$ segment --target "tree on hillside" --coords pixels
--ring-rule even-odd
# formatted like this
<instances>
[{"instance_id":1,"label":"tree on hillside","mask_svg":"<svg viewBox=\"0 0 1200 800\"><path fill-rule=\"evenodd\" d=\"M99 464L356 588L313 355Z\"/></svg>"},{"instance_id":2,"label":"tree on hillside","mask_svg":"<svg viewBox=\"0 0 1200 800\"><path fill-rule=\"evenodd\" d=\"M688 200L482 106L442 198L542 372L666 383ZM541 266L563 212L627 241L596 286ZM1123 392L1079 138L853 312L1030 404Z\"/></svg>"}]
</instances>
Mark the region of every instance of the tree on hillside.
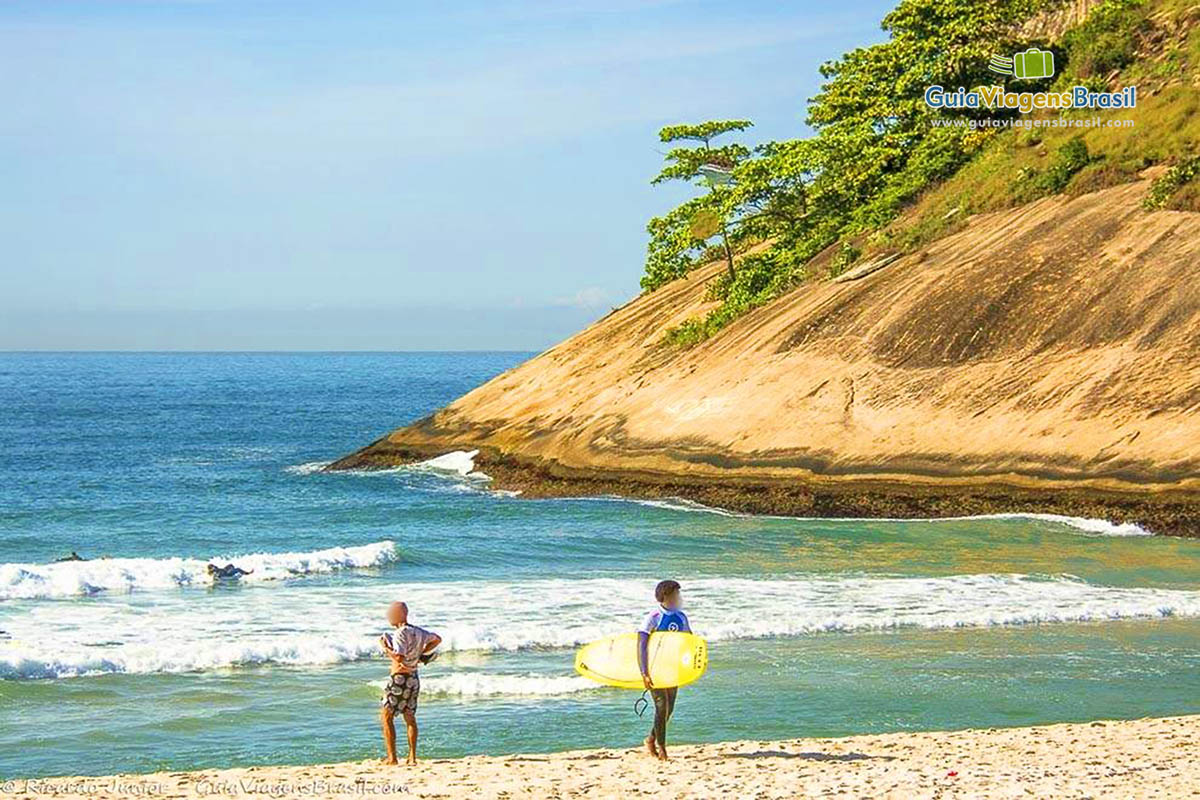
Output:
<instances>
[{"instance_id":1,"label":"tree on hillside","mask_svg":"<svg viewBox=\"0 0 1200 800\"><path fill-rule=\"evenodd\" d=\"M716 137L750 127L744 120L664 127L663 142L689 141L696 146L675 148L667 154L668 164L655 180L702 180L708 167L729 171L728 179L649 223L650 241L643 288L650 290L686 273L706 259L709 238L721 234L729 271L709 285L709 296L722 302L702 320L690 322L688 341L702 339L747 310L768 301L809 276L811 259L830 246L882 229L925 189L955 173L996 135L995 129L932 124L942 113L927 106L923 95L930 84L971 87L998 80L988 69L991 54L1013 52L1022 44L1018 23L1059 0L903 0L883 21L887 41L856 49L822 66L823 85L808 106L807 123L815 133L811 138L767 143L751 149L739 144L714 147ZM979 109L958 112L962 117L1013 116L1016 112ZM771 246L740 257L733 269L733 253L759 241Z\"/></svg>"},{"instance_id":2,"label":"tree on hillside","mask_svg":"<svg viewBox=\"0 0 1200 800\"><path fill-rule=\"evenodd\" d=\"M693 146L674 146L665 155L667 164L651 182L655 185L673 180L692 182L707 187L708 193L685 203L665 216L653 218L647 226L651 237L648 247L647 273L642 282L644 288L651 289L686 273L714 237L720 235L730 279L736 275L728 228L732 208L729 203L733 171L752 154L748 148L736 142L714 147L713 140L726 133L742 131L752 126L749 120L724 120L664 127L658 136L665 145L689 141Z\"/></svg>"}]
</instances>

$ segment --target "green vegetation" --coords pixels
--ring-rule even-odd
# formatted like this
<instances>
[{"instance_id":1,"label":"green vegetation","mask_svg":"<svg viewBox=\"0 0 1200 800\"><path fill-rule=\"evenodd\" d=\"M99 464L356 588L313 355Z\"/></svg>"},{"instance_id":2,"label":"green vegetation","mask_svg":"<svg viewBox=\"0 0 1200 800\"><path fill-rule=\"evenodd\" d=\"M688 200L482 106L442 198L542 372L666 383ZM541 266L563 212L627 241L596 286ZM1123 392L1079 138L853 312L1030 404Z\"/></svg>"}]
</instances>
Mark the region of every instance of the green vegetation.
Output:
<instances>
[{"instance_id":1,"label":"green vegetation","mask_svg":"<svg viewBox=\"0 0 1200 800\"><path fill-rule=\"evenodd\" d=\"M1086 85L1089 78L1103 78L1112 72L1123 69L1134 61L1137 43L1147 27L1146 4L1143 0L1109 0L1096 8L1082 24L1064 34L1060 46L1070 54L1070 68L1061 74L1055 88L1062 88L1079 83Z\"/></svg>"},{"instance_id":2,"label":"green vegetation","mask_svg":"<svg viewBox=\"0 0 1200 800\"><path fill-rule=\"evenodd\" d=\"M837 254L833 259L829 269L829 277L833 278L842 274L861 257L862 251L856 246L850 242L843 242L841 247Z\"/></svg>"},{"instance_id":3,"label":"green vegetation","mask_svg":"<svg viewBox=\"0 0 1200 800\"><path fill-rule=\"evenodd\" d=\"M1144 206L1149 210L1155 210L1169 207L1172 200L1182 189L1200 175L1200 157L1193 157L1183 161L1167 170L1163 175L1154 181L1144 201Z\"/></svg>"},{"instance_id":4,"label":"green vegetation","mask_svg":"<svg viewBox=\"0 0 1200 800\"><path fill-rule=\"evenodd\" d=\"M1012 188L1014 199L1024 201L1062 192L1074 176L1090 163L1091 159L1087 145L1083 137L1077 135L1067 140L1058 147L1052 160L1045 170L1026 168L1020 172Z\"/></svg>"},{"instance_id":5,"label":"green vegetation","mask_svg":"<svg viewBox=\"0 0 1200 800\"><path fill-rule=\"evenodd\" d=\"M1182 0L1104 0L1083 22L1051 42L1022 36L1019 23L1057 6L1061 0L903 0L882 22L888 41L855 50L821 68L825 83L809 104L807 122L815 133L811 138L761 144L712 144L718 136L744 134L751 124L742 120L663 129L663 142L692 141L698 146L672 150L656 182L674 179L703 183L706 192L651 222L644 290L654 289L704 263L724 259L728 268L708 285L708 299L719 303L713 310L668 332L667 341L681 346L699 343L739 316L806 281L837 276L859 261L883 252L908 252L956 230L970 214L1005 208L1057 193L1077 194L1128 181L1149 164L1180 162L1156 191L1155 207L1194 207L1200 200L1200 183L1192 180L1198 168L1187 157L1200 149L1200 97L1187 77L1200 58L1199 14ZM1016 90L1029 90L1029 83L987 72L989 57L1031 47L1053 49L1059 71L1051 88L1139 86L1138 107L1114 112L1066 112L1063 119L1102 116L1131 120L1134 128L1090 127L998 128L933 122L953 117L961 121L1018 117L1017 113L978 109L939 113L925 106L924 91L930 85L975 87L1014 81ZM704 176L707 164L729 172L730 182L715 185ZM1046 111L1020 118L1047 120L1058 113Z\"/></svg>"},{"instance_id":6,"label":"green vegetation","mask_svg":"<svg viewBox=\"0 0 1200 800\"><path fill-rule=\"evenodd\" d=\"M709 194L682 205L665 216L652 219L648 227L651 236L643 288L650 289L686 274L696 261L707 254L710 240L720 233L722 250L732 279L735 270L733 256L728 237L728 227L739 222L735 210L728 207L728 191L710 175L727 175L750 156L750 151L738 143L713 148L712 141L723 134L746 130L753 124L746 120L704 122L699 125L677 125L661 129L660 140L668 144L684 141L698 143L696 147L674 147L666 155L667 164L651 182L657 184L672 180L703 181L709 186Z\"/></svg>"}]
</instances>

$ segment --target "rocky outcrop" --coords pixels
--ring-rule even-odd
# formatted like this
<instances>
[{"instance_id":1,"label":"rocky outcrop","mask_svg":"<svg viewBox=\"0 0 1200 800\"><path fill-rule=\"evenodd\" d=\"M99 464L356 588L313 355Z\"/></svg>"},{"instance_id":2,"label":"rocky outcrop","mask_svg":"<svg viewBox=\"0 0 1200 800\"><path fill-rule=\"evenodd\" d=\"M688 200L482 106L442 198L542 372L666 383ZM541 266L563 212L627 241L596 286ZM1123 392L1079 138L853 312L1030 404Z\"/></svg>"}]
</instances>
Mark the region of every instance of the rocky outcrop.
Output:
<instances>
[{"instance_id":1,"label":"rocky outcrop","mask_svg":"<svg viewBox=\"0 0 1200 800\"><path fill-rule=\"evenodd\" d=\"M664 344L664 331L706 310L705 285L722 270L715 264L629 303L573 337L458 399L426 420L394 432L331 467L382 466L455 449L480 448L483 467L505 485L544 495L595 491L678 495L746 510L806 514L914 516L1001 511L1051 511L1132 521L1169 533L1200 535L1200 213L1142 211L1144 180L1073 198L1051 197L1018 209L973 217L963 230L848 282L814 281L745 316L700 345L683 350Z\"/></svg>"}]
</instances>

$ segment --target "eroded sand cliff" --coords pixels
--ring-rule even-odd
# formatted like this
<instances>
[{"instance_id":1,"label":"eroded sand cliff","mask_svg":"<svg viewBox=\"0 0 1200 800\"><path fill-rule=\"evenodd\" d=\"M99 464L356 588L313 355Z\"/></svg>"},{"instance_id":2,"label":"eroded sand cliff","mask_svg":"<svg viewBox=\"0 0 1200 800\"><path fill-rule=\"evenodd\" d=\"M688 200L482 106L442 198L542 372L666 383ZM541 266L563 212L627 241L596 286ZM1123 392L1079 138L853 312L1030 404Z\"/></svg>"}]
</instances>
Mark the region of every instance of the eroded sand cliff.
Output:
<instances>
[{"instance_id":1,"label":"eroded sand cliff","mask_svg":"<svg viewBox=\"0 0 1200 800\"><path fill-rule=\"evenodd\" d=\"M686 350L663 344L664 331L706 310L705 285L723 269L716 264L631 302L571 338L462 397L424 421L398 430L334 464L332 468L386 466L455 449L480 448L482 467L505 486L540 494L599 492L675 495L749 511L803 514L916 516L1005 511L1051 511L1138 522L1160 532L1200 534L1200 213L1141 210L1147 179L1071 199L1059 195L1014 210L975 217L961 230L856 281L813 281L732 324L710 340Z\"/></svg>"}]
</instances>

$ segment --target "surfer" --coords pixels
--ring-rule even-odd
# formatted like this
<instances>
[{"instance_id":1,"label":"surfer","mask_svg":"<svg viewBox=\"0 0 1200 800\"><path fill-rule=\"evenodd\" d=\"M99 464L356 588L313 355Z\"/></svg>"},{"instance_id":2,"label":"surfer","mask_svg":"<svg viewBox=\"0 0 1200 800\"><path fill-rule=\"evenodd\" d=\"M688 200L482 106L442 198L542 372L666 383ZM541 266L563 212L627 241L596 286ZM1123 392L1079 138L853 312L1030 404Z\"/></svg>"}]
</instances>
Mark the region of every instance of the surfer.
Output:
<instances>
[{"instance_id":1,"label":"surfer","mask_svg":"<svg viewBox=\"0 0 1200 800\"><path fill-rule=\"evenodd\" d=\"M674 709L678 688L674 687L658 689L653 686L648 667L648 646L651 633L657 631L673 631L692 632L686 615L680 610L682 602L680 584L673 580L663 580L655 587L655 596L659 606L647 615L638 631L638 663L646 689L650 691L655 706L655 716L653 728L645 740L646 748L650 754L661 760L668 760L666 745L666 728Z\"/></svg>"},{"instance_id":2,"label":"surfer","mask_svg":"<svg viewBox=\"0 0 1200 800\"><path fill-rule=\"evenodd\" d=\"M71 551L70 555L56 559L57 563L66 562L80 562L87 560L81 556L75 551Z\"/></svg>"},{"instance_id":3,"label":"surfer","mask_svg":"<svg viewBox=\"0 0 1200 800\"><path fill-rule=\"evenodd\" d=\"M398 712L405 721L409 751L406 762L410 767L416 764L418 730L415 716L420 688L418 671L421 664L433 659L433 651L442 641L439 635L408 623L408 606L402 602L394 602L387 609L387 621L394 628L382 636L379 643L391 661L391 670L381 702L381 719L386 753L385 764L398 764L394 718Z\"/></svg>"},{"instance_id":4,"label":"surfer","mask_svg":"<svg viewBox=\"0 0 1200 800\"><path fill-rule=\"evenodd\" d=\"M231 563L222 567L210 562L206 567L208 575L212 576L216 580L236 580L244 576L252 574L254 570L246 570L236 566Z\"/></svg>"}]
</instances>

